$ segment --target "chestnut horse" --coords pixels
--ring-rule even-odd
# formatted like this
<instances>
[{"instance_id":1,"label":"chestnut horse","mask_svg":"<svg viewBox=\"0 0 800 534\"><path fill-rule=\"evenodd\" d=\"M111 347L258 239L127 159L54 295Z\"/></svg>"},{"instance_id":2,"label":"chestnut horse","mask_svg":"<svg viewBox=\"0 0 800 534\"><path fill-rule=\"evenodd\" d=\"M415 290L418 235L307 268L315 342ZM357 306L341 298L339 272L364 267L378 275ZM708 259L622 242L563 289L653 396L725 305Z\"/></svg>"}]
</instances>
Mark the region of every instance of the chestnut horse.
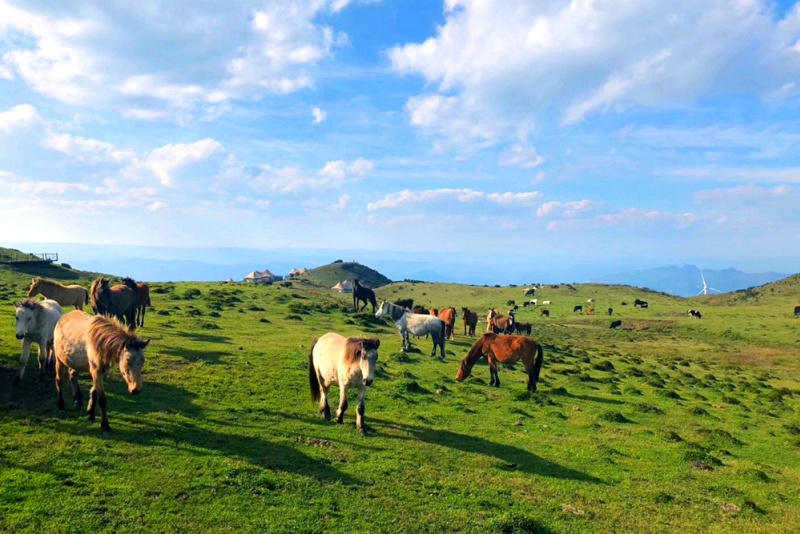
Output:
<instances>
[{"instance_id":1,"label":"chestnut horse","mask_svg":"<svg viewBox=\"0 0 800 534\"><path fill-rule=\"evenodd\" d=\"M131 395L138 395L142 390L142 369L144 362L144 350L151 341L136 337L131 327L127 327L115 318L99 315L91 316L79 310L75 310L63 316L56 326L54 334L54 348L56 360L56 387L58 394L58 408L63 409L65 405L62 389L67 380L71 381L75 406L80 406L84 398L77 381L77 372L87 372L93 377L89 403L87 408L89 421L94 422L96 405L99 404L101 411L101 430L108 434L111 430L107 416L107 402L104 387L104 381L110 369L117 363Z\"/></svg>"},{"instance_id":2,"label":"chestnut horse","mask_svg":"<svg viewBox=\"0 0 800 534\"><path fill-rule=\"evenodd\" d=\"M463 307L461 316L464 322L464 335L475 336L475 332L478 320L478 315L476 312L472 311L465 307Z\"/></svg>"},{"instance_id":3,"label":"chestnut horse","mask_svg":"<svg viewBox=\"0 0 800 534\"><path fill-rule=\"evenodd\" d=\"M438 312L438 316L445 324L445 338L450 340L454 339L454 326L457 314L455 308L451 307L446 308L442 309Z\"/></svg>"},{"instance_id":4,"label":"chestnut horse","mask_svg":"<svg viewBox=\"0 0 800 534\"><path fill-rule=\"evenodd\" d=\"M541 345L532 339L524 336L502 336L492 333L485 333L472 347L468 354L460 364L455 379L460 382L467 378L476 362L482 357L486 357L490 370L490 386L500 387L497 363L513 364L521 360L528 375L527 390L531 393L536 391L543 360L543 350Z\"/></svg>"},{"instance_id":5,"label":"chestnut horse","mask_svg":"<svg viewBox=\"0 0 800 534\"><path fill-rule=\"evenodd\" d=\"M73 306L77 309L83 309L84 306L89 303L89 294L85 287L75 284L66 286L56 281L52 280L36 277L32 279L27 297L30 298L38 294L42 294L47 298L55 301L62 306Z\"/></svg>"},{"instance_id":6,"label":"chestnut horse","mask_svg":"<svg viewBox=\"0 0 800 534\"><path fill-rule=\"evenodd\" d=\"M487 317L487 332L509 334L513 332L514 322L515 322L513 313L510 313L508 317L502 315L492 308Z\"/></svg>"},{"instance_id":7,"label":"chestnut horse","mask_svg":"<svg viewBox=\"0 0 800 534\"><path fill-rule=\"evenodd\" d=\"M137 301L135 319L135 324L139 327L143 327L146 307L151 306L149 285L146 283L136 283L137 291Z\"/></svg>"}]
</instances>

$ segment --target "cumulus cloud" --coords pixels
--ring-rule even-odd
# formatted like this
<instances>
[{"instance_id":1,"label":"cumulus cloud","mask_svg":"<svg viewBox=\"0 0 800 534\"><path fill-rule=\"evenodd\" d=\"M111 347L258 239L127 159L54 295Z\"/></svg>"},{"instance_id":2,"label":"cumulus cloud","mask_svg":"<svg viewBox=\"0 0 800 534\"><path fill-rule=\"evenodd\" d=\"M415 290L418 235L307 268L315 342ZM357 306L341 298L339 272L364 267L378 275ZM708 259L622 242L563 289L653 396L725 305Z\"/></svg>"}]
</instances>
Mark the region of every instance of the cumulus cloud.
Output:
<instances>
[{"instance_id":1,"label":"cumulus cloud","mask_svg":"<svg viewBox=\"0 0 800 534\"><path fill-rule=\"evenodd\" d=\"M441 189L414 191L408 189L395 193L388 194L382 199L368 204L367 209L373 211L384 209L395 209L404 205L424 203L454 199L462 203L474 202L482 200L504 205L517 204L527 204L541 197L540 192L504 193L487 193L470 189L456 189L445 188Z\"/></svg>"},{"instance_id":2,"label":"cumulus cloud","mask_svg":"<svg viewBox=\"0 0 800 534\"><path fill-rule=\"evenodd\" d=\"M170 2L149 6L146 10L137 4L112 4L99 0L87 0L79 5L25 2L21 0L0 0L0 36L7 50L0 60L0 78L19 79L41 94L68 103L86 106L125 103L126 116L151 118L160 112L159 106L175 111L217 106L233 99L256 98L272 93L288 93L314 85L311 67L331 56L335 49L349 43L346 35L316 21L318 15L343 10L349 2L345 0L298 0L291 2L267 2L245 0L231 4ZM159 53L141 53L155 50Z\"/></svg>"},{"instance_id":3,"label":"cumulus cloud","mask_svg":"<svg viewBox=\"0 0 800 534\"><path fill-rule=\"evenodd\" d=\"M156 176L164 186L175 186L177 173L184 167L190 164L202 161L218 151L222 150L222 145L213 139L207 138L196 142L188 144L183 143L166 145L152 151L143 164Z\"/></svg>"},{"instance_id":4,"label":"cumulus cloud","mask_svg":"<svg viewBox=\"0 0 800 534\"><path fill-rule=\"evenodd\" d=\"M562 125L576 124L599 114L638 107L654 108L672 107L713 95L744 94L765 97L781 89L783 98L799 94L792 84L800 73L800 8L795 7L779 20L769 0L699 0L691 2L605 2L546 0L535 2L467 0L448 0L445 4L445 20L434 36L420 43L409 43L390 49L389 57L395 73L421 76L432 90L407 100L410 123L436 135L452 137L472 137L484 143L500 142L504 132L514 132L520 123L550 119L554 114ZM514 161L512 149L505 161Z\"/></svg>"},{"instance_id":5,"label":"cumulus cloud","mask_svg":"<svg viewBox=\"0 0 800 534\"><path fill-rule=\"evenodd\" d=\"M578 201L563 202L553 201L543 203L537 210L537 216L541 218L548 217L562 217L567 218L574 217L582 213L589 211L595 207L595 203L589 200L582 200Z\"/></svg>"},{"instance_id":6,"label":"cumulus cloud","mask_svg":"<svg viewBox=\"0 0 800 534\"><path fill-rule=\"evenodd\" d=\"M106 162L123 163L136 161L135 152L128 150L118 150L110 143L85 138L68 134L49 132L44 141L44 145L50 149L70 155L81 161L93 163Z\"/></svg>"},{"instance_id":7,"label":"cumulus cloud","mask_svg":"<svg viewBox=\"0 0 800 534\"><path fill-rule=\"evenodd\" d=\"M715 203L725 205L732 202L741 203L755 203L767 200L785 198L793 194L793 190L791 187L784 185L768 188L760 187L752 185L724 189L720 188L709 190L698 191L694 196L695 201L701 203Z\"/></svg>"},{"instance_id":8,"label":"cumulus cloud","mask_svg":"<svg viewBox=\"0 0 800 534\"><path fill-rule=\"evenodd\" d=\"M21 104L13 107L7 111L0 112L0 132L5 133L12 133L19 129L33 125L37 125L43 122L36 109L32 106L28 104Z\"/></svg>"},{"instance_id":9,"label":"cumulus cloud","mask_svg":"<svg viewBox=\"0 0 800 534\"><path fill-rule=\"evenodd\" d=\"M296 166L278 167L262 165L260 174L251 181L251 187L258 192L272 191L285 194L294 193L313 193L319 190L336 189L360 181L374 169L374 162L363 158L359 158L350 162L339 160L327 162L323 167L315 173L310 174Z\"/></svg>"},{"instance_id":10,"label":"cumulus cloud","mask_svg":"<svg viewBox=\"0 0 800 534\"><path fill-rule=\"evenodd\" d=\"M317 124L321 123L325 121L327 117L327 112L318 107L314 107L312 110L313 124Z\"/></svg>"}]
</instances>

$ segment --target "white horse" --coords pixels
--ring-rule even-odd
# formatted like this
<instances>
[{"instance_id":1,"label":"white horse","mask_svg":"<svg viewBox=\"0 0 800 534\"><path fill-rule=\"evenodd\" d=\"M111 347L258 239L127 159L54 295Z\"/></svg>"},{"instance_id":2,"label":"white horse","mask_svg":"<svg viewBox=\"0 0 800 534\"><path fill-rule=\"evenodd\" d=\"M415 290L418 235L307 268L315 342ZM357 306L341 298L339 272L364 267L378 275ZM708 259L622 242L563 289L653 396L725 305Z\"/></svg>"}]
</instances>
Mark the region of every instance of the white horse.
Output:
<instances>
[{"instance_id":1,"label":"white horse","mask_svg":"<svg viewBox=\"0 0 800 534\"><path fill-rule=\"evenodd\" d=\"M347 392L349 386L359 386L356 425L362 435L367 434L364 420L366 388L372 384L378 356L379 339L347 338L337 333L330 332L313 341L309 361L309 382L312 400L319 401L320 411L327 421L331 418L330 407L328 403L328 392L331 384L338 384L340 391L340 400L337 412L337 423L341 424L348 405Z\"/></svg>"},{"instance_id":2,"label":"white horse","mask_svg":"<svg viewBox=\"0 0 800 534\"><path fill-rule=\"evenodd\" d=\"M22 341L22 350L19 363L18 374L14 381L15 385L22 380L29 356L32 343L38 343L39 380L44 380L46 359L53 363L53 345L54 329L62 314L62 309L58 302L48 299L40 301L33 299L27 298L19 302L15 302L16 314L16 338Z\"/></svg>"},{"instance_id":3,"label":"white horse","mask_svg":"<svg viewBox=\"0 0 800 534\"><path fill-rule=\"evenodd\" d=\"M402 350L406 351L412 349L409 337L409 332L414 335L419 336L430 334L433 344L431 356L435 356L437 345L441 351L441 359L445 360L445 323L437 317L429 315L416 314L385 300L376 313L377 318L388 316L394 321L401 335Z\"/></svg>"}]
</instances>

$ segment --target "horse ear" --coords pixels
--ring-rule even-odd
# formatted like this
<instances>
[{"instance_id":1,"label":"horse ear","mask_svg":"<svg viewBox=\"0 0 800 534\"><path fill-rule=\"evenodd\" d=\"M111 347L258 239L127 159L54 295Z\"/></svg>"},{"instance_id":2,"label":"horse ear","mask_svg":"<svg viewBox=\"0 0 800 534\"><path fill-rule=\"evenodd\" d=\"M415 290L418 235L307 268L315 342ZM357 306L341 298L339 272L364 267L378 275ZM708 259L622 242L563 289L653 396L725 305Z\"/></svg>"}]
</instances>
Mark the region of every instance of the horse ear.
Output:
<instances>
[{"instance_id":1,"label":"horse ear","mask_svg":"<svg viewBox=\"0 0 800 534\"><path fill-rule=\"evenodd\" d=\"M371 340L373 342L374 346L376 349L379 348L380 344L380 339L375 338Z\"/></svg>"}]
</instances>

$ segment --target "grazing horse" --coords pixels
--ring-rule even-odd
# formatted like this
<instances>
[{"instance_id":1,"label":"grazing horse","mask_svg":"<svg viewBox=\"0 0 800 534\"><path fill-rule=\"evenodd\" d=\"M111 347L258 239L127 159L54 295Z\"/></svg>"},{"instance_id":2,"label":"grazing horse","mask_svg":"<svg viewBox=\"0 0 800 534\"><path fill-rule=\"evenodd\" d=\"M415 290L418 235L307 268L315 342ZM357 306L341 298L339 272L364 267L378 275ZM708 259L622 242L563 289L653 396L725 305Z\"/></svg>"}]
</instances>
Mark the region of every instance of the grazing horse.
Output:
<instances>
[{"instance_id":1,"label":"grazing horse","mask_svg":"<svg viewBox=\"0 0 800 534\"><path fill-rule=\"evenodd\" d=\"M354 311L363 311L366 307L368 303L371 303L373 313L375 313L376 305L376 298L373 290L362 285L361 284L358 278L353 278L353 293ZM359 302L363 302L363 305L359 310L358 305Z\"/></svg>"},{"instance_id":2,"label":"grazing horse","mask_svg":"<svg viewBox=\"0 0 800 534\"><path fill-rule=\"evenodd\" d=\"M414 300L412 299L399 299L394 302L394 304L399 306L404 307L410 310L415 306L413 306Z\"/></svg>"},{"instance_id":3,"label":"grazing horse","mask_svg":"<svg viewBox=\"0 0 800 534\"><path fill-rule=\"evenodd\" d=\"M63 316L56 326L54 338L54 345L56 360L56 386L58 394L58 407L63 410L65 406L63 388L67 380L71 382L75 406L80 406L83 398L77 379L77 372L88 372L93 380L87 409L89 422L94 422L96 405L99 404L101 411L101 430L105 433L112 432L107 417L107 401L104 388L104 381L110 369L117 363L131 395L138 395L143 388L142 371L144 360L144 350L150 342L135 335L131 326L125 326L115 318L102 315L91 316L79 310L75 310Z\"/></svg>"},{"instance_id":4,"label":"grazing horse","mask_svg":"<svg viewBox=\"0 0 800 534\"><path fill-rule=\"evenodd\" d=\"M485 333L481 338L477 340L459 366L455 379L460 382L467 378L476 362L482 357L486 358L490 369L490 386L500 387L500 383L497 368L497 363L513 364L521 360L528 375L527 391L531 393L536 391L543 360L543 350L541 345L532 339L524 336L501 336L491 333Z\"/></svg>"},{"instance_id":5,"label":"grazing horse","mask_svg":"<svg viewBox=\"0 0 800 534\"><path fill-rule=\"evenodd\" d=\"M547 309L541 309L540 312L540 316L545 317L550 317L550 311Z\"/></svg>"},{"instance_id":6,"label":"grazing horse","mask_svg":"<svg viewBox=\"0 0 800 534\"><path fill-rule=\"evenodd\" d=\"M47 298L55 301L61 306L73 306L77 309L83 309L84 306L89 303L89 292L82 286L75 284L66 286L56 281L37 277L32 279L31 285L27 295L30 298L38 294L42 294Z\"/></svg>"},{"instance_id":7,"label":"grazing horse","mask_svg":"<svg viewBox=\"0 0 800 534\"><path fill-rule=\"evenodd\" d=\"M431 356L435 356L437 346L439 346L441 351L441 359L445 360L445 326L443 321L437 317L430 316L411 313L406 310L387 301L383 301L375 316L378 318L386 316L391 318L395 323L401 335L402 346L402 350L406 351L411 349L411 344L409 338L409 332L414 335L420 336L430 334L433 342L433 347L431 352Z\"/></svg>"},{"instance_id":8,"label":"grazing horse","mask_svg":"<svg viewBox=\"0 0 800 534\"><path fill-rule=\"evenodd\" d=\"M135 317L137 304L137 293L136 284L130 278L128 283L124 284L119 284L109 287L109 280L101 277L93 281L89 292L92 309L97 314L113 316L126 323L134 329L136 326Z\"/></svg>"},{"instance_id":9,"label":"grazing horse","mask_svg":"<svg viewBox=\"0 0 800 534\"><path fill-rule=\"evenodd\" d=\"M146 308L151 305L149 284L145 283L136 283L137 291L137 301L135 317L135 324L139 327L144 327L144 322Z\"/></svg>"},{"instance_id":10,"label":"grazing horse","mask_svg":"<svg viewBox=\"0 0 800 534\"><path fill-rule=\"evenodd\" d=\"M461 316L464 323L464 335L475 336L475 332L478 320L478 315L476 312L472 311L465 307L461 309L463 310Z\"/></svg>"},{"instance_id":11,"label":"grazing horse","mask_svg":"<svg viewBox=\"0 0 800 534\"><path fill-rule=\"evenodd\" d=\"M356 426L362 435L366 435L366 427L364 421L366 389L373 383L380 339L346 338L337 333L329 332L312 342L308 365L309 381L312 400L319 403L320 412L326 420L330 420L331 414L328 402L328 391L332 384L339 385L340 399L336 415L338 424L343 423L344 413L348 406L347 391L350 386L358 386Z\"/></svg>"},{"instance_id":12,"label":"grazing horse","mask_svg":"<svg viewBox=\"0 0 800 534\"><path fill-rule=\"evenodd\" d=\"M579 313L583 311L583 309L582 305L575 305L573 309L573 313L579 312Z\"/></svg>"},{"instance_id":13,"label":"grazing horse","mask_svg":"<svg viewBox=\"0 0 800 534\"><path fill-rule=\"evenodd\" d=\"M14 384L21 383L28 360L32 343L37 343L38 347L39 379L43 381L47 362L52 366L52 345L55 327L62 315L62 308L55 300L45 299L40 301L35 299L27 298L19 302L14 303L16 323L16 338L22 341L22 349L18 367L18 373L14 380Z\"/></svg>"},{"instance_id":14,"label":"grazing horse","mask_svg":"<svg viewBox=\"0 0 800 534\"><path fill-rule=\"evenodd\" d=\"M456 310L452 306L447 308L442 309L438 312L438 316L445 324L445 338L450 340L454 339L454 327L457 314Z\"/></svg>"},{"instance_id":15,"label":"grazing horse","mask_svg":"<svg viewBox=\"0 0 800 534\"><path fill-rule=\"evenodd\" d=\"M532 325L529 323L519 322L515 322L513 326L516 333L520 334L531 335L532 329Z\"/></svg>"}]
</instances>

